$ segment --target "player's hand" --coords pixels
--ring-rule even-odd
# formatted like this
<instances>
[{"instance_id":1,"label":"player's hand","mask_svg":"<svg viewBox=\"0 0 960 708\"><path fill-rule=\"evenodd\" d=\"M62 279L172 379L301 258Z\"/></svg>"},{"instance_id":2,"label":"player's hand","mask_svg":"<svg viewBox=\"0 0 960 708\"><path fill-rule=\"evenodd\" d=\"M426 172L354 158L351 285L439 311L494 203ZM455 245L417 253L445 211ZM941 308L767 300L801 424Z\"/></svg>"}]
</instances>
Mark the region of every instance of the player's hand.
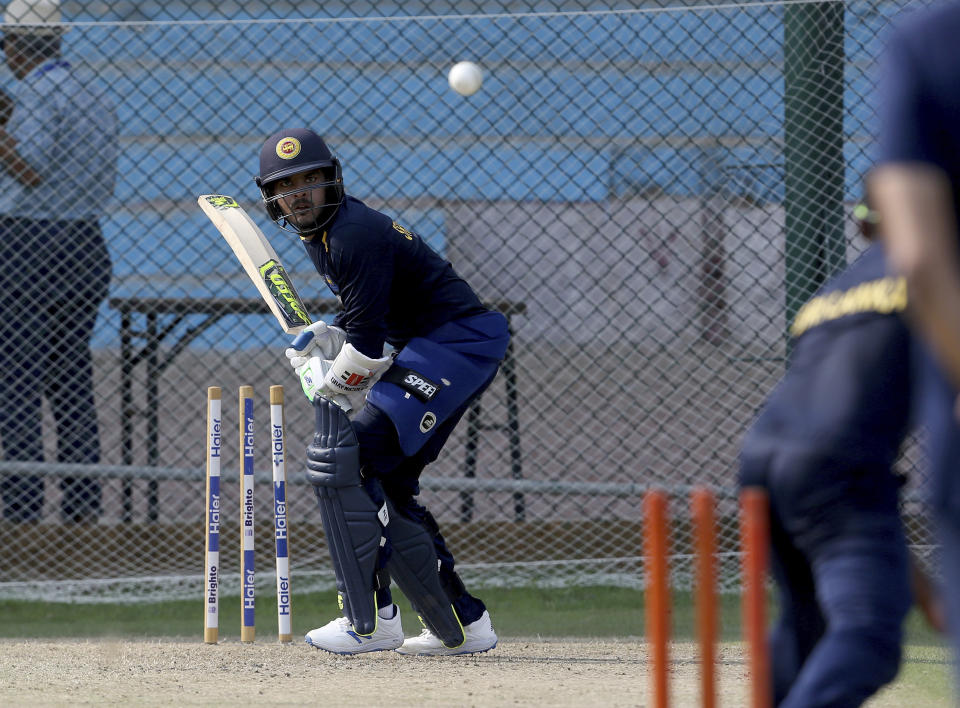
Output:
<instances>
[{"instance_id":1,"label":"player's hand","mask_svg":"<svg viewBox=\"0 0 960 708\"><path fill-rule=\"evenodd\" d=\"M312 403L316 395L321 395L328 393L324 387L324 380L333 362L317 356L300 356L291 359L291 363L295 364L294 359L302 360L299 365L295 365L295 371L300 379L302 391ZM287 350L288 352L297 350Z\"/></svg>"},{"instance_id":2,"label":"player's hand","mask_svg":"<svg viewBox=\"0 0 960 708\"><path fill-rule=\"evenodd\" d=\"M285 352L286 356L295 370L299 369L312 357L318 356L323 359L332 360L338 355L346 339L346 334L342 329L328 325L322 321L318 321L305 328L294 340Z\"/></svg>"},{"instance_id":3,"label":"player's hand","mask_svg":"<svg viewBox=\"0 0 960 708\"><path fill-rule=\"evenodd\" d=\"M300 379L302 392L312 404L317 396L325 397L340 406L345 412L350 413L355 407L348 397L328 388L325 384L327 374L332 366L333 361L317 356L306 357L300 366L296 367L295 371Z\"/></svg>"}]
</instances>

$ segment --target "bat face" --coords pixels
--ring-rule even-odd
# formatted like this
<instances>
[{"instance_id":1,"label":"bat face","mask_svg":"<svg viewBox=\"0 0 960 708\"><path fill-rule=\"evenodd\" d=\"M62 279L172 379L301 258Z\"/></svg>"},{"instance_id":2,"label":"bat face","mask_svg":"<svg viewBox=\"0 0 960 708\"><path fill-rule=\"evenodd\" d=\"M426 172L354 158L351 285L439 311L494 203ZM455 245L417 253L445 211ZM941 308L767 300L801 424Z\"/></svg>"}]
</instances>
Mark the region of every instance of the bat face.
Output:
<instances>
[{"instance_id":1,"label":"bat face","mask_svg":"<svg viewBox=\"0 0 960 708\"><path fill-rule=\"evenodd\" d=\"M234 198L224 195L202 195L197 199L200 207L221 233L285 331L290 334L295 334L311 323L310 316L273 248L261 230Z\"/></svg>"},{"instance_id":2,"label":"bat face","mask_svg":"<svg viewBox=\"0 0 960 708\"><path fill-rule=\"evenodd\" d=\"M275 301L282 311L286 322L292 327L305 326L311 322L310 318L303 303L283 266L279 261L272 259L260 265L258 270L261 277Z\"/></svg>"}]
</instances>

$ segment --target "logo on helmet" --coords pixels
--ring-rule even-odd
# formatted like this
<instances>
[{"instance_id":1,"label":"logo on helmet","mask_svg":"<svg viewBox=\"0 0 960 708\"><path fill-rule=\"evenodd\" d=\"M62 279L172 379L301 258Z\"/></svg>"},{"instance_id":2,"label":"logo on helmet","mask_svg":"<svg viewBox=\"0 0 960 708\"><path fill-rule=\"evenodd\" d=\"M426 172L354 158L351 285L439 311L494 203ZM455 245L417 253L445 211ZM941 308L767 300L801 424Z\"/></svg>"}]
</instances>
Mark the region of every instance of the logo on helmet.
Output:
<instances>
[{"instance_id":1,"label":"logo on helmet","mask_svg":"<svg viewBox=\"0 0 960 708\"><path fill-rule=\"evenodd\" d=\"M287 160L295 158L301 152L301 144L298 139L291 137L284 137L276 144L276 154L282 159L287 159Z\"/></svg>"}]
</instances>

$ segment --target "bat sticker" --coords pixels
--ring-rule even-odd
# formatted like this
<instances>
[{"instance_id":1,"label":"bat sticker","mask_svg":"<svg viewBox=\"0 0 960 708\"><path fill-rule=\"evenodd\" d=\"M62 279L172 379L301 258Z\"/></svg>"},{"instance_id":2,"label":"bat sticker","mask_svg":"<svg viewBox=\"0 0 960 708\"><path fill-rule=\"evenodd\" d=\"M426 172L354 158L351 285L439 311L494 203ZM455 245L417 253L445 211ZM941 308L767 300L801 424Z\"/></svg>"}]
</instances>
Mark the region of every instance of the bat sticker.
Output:
<instances>
[{"instance_id":1,"label":"bat sticker","mask_svg":"<svg viewBox=\"0 0 960 708\"><path fill-rule=\"evenodd\" d=\"M275 260L270 260L260 266L259 271L267 287L280 308L289 326L310 325L311 320L302 301L293 286L282 264Z\"/></svg>"},{"instance_id":2,"label":"bat sticker","mask_svg":"<svg viewBox=\"0 0 960 708\"><path fill-rule=\"evenodd\" d=\"M235 208L239 208L240 206L238 202L232 197L220 195L212 195L205 198L213 206L218 209Z\"/></svg>"}]
</instances>

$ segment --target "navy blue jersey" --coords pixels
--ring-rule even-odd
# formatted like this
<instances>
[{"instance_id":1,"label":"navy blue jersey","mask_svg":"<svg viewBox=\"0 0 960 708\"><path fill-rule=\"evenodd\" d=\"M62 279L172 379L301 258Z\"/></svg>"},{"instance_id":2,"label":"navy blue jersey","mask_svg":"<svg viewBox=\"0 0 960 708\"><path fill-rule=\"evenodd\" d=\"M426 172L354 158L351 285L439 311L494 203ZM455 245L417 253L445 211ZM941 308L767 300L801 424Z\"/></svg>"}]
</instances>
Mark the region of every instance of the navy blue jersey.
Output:
<instances>
[{"instance_id":1,"label":"navy blue jersey","mask_svg":"<svg viewBox=\"0 0 960 708\"><path fill-rule=\"evenodd\" d=\"M789 368L744 440L742 456L755 459L774 454L817 460L850 461L858 465L875 464L889 470L910 427L910 337L901 316L908 300L905 279L888 275L883 250L878 243L870 248L854 263L830 281L798 312L791 329L794 345Z\"/></svg>"},{"instance_id":2,"label":"navy blue jersey","mask_svg":"<svg viewBox=\"0 0 960 708\"><path fill-rule=\"evenodd\" d=\"M472 288L454 271L452 265L433 250L416 234L355 198L347 196L331 225L322 233L303 239L304 246L318 271L341 302L343 308L334 323L345 330L348 342L369 357L382 357L384 341L399 349L415 336L424 336L445 323L486 311Z\"/></svg>"},{"instance_id":3,"label":"navy blue jersey","mask_svg":"<svg viewBox=\"0 0 960 708\"><path fill-rule=\"evenodd\" d=\"M946 3L929 10L920 10L907 16L890 38L884 55L879 107L880 123L877 162L928 163L943 169L953 185L960 185L960 131L956 128L960 114L960 64L956 59L956 46L960 32L960 3ZM954 201L958 214L960 205L955 186Z\"/></svg>"}]
</instances>

